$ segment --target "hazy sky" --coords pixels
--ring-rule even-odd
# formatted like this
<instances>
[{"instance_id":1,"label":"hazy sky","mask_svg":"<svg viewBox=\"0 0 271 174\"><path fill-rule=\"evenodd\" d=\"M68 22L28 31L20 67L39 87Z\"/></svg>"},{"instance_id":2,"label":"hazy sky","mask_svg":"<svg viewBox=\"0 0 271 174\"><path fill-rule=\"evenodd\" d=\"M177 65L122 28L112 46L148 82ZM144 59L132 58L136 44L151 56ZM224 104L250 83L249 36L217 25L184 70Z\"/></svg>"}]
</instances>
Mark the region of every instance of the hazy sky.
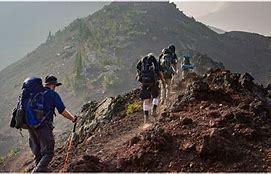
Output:
<instances>
[{"instance_id":1,"label":"hazy sky","mask_svg":"<svg viewBox=\"0 0 271 174\"><path fill-rule=\"evenodd\" d=\"M180 2L175 2L180 10L183 11L186 15L195 17L196 18L207 15L208 14L218 11L225 7L225 4L226 6L227 2L191 2L184 2L178 1Z\"/></svg>"},{"instance_id":2,"label":"hazy sky","mask_svg":"<svg viewBox=\"0 0 271 174\"><path fill-rule=\"evenodd\" d=\"M62 29L78 17L84 17L103 7L107 3L103 2L23 2L0 2L0 55L0 70L21 58L44 42L50 30L54 33L60 29ZM178 8L189 16L194 16L197 20L209 25L228 31L233 30L241 30L251 32L256 32L262 34L271 36L271 2L205 2L180 2L175 2Z\"/></svg>"},{"instance_id":3,"label":"hazy sky","mask_svg":"<svg viewBox=\"0 0 271 174\"><path fill-rule=\"evenodd\" d=\"M85 17L97 10L103 7L107 3L101 2L100 3L94 2L78 2L74 3L70 2L66 2L62 3L58 2L0 2L0 48L0 70L7 66L8 64L12 63L21 58L32 51L42 43L46 41L50 29L54 33L60 29L62 29L74 20L79 17Z\"/></svg>"},{"instance_id":4,"label":"hazy sky","mask_svg":"<svg viewBox=\"0 0 271 174\"><path fill-rule=\"evenodd\" d=\"M176 2L178 8L182 10L183 12L189 16L193 16L197 20L204 23L227 31L237 30L242 31L253 32L268 36L271 36L271 2Z\"/></svg>"}]
</instances>

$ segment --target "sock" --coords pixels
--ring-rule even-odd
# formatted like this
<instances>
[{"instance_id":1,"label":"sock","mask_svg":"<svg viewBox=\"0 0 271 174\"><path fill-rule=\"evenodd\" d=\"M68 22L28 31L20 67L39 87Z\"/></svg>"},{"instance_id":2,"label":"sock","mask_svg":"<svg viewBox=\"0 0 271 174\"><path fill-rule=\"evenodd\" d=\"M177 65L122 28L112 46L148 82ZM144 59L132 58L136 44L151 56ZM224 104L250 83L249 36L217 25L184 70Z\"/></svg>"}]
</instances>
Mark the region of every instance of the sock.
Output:
<instances>
[{"instance_id":1,"label":"sock","mask_svg":"<svg viewBox=\"0 0 271 174\"><path fill-rule=\"evenodd\" d=\"M152 104L154 105L158 105L159 103L159 99L155 98L153 98L153 100Z\"/></svg>"},{"instance_id":2,"label":"sock","mask_svg":"<svg viewBox=\"0 0 271 174\"><path fill-rule=\"evenodd\" d=\"M147 105L143 103L143 109L144 113L145 111L149 111L149 105Z\"/></svg>"}]
</instances>

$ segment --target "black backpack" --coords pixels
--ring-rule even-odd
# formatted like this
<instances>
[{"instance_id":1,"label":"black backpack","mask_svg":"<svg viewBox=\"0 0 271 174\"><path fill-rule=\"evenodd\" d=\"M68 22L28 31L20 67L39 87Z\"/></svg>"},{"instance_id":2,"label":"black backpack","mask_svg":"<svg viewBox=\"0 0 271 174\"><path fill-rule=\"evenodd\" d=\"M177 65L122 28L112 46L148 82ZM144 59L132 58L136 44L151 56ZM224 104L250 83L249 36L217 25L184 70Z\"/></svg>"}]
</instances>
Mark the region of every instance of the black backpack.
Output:
<instances>
[{"instance_id":1,"label":"black backpack","mask_svg":"<svg viewBox=\"0 0 271 174\"><path fill-rule=\"evenodd\" d=\"M173 58L170 54L164 54L160 60L160 64L162 71L164 74L168 74L172 75L174 72L174 70L171 64L172 64Z\"/></svg>"},{"instance_id":2,"label":"black backpack","mask_svg":"<svg viewBox=\"0 0 271 174\"><path fill-rule=\"evenodd\" d=\"M156 80L155 75L155 70L154 72L155 67L153 61L152 63L151 57L147 56L141 59L141 71L139 73L139 82L141 82L143 84L151 84L155 83Z\"/></svg>"}]
</instances>

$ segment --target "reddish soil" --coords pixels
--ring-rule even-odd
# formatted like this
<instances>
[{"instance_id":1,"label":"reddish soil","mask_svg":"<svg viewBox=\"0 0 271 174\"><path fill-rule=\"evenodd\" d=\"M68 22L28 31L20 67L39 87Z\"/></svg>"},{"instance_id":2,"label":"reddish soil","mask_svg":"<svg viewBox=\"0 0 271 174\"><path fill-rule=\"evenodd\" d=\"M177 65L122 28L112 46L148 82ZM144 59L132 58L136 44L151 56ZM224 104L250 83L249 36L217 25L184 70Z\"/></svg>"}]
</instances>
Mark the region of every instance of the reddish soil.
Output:
<instances>
[{"instance_id":1,"label":"reddish soil","mask_svg":"<svg viewBox=\"0 0 271 174\"><path fill-rule=\"evenodd\" d=\"M186 88L172 94L171 102L168 106L160 108L160 117L147 128L143 128L143 116L141 111L128 116L123 116L115 117L107 124L102 124L88 137L81 144L75 143L72 152L72 159L68 161L67 172L109 172L113 171L118 172L271 172L271 125L270 104L266 99L268 91L261 86L253 83L248 75L241 76L224 70L212 71L204 77L191 76L188 81L181 83ZM67 144L60 148L56 149L55 156L50 166L51 171L58 172L62 169L66 154Z\"/></svg>"}]
</instances>

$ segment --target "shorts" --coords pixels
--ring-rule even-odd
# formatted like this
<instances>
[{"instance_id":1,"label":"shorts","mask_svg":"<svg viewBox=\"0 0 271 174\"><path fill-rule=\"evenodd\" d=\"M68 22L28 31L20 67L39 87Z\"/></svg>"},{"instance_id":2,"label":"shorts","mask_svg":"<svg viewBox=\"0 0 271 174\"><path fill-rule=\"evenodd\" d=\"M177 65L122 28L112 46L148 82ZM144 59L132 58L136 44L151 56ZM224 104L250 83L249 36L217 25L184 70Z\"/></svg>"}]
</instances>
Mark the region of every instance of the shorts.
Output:
<instances>
[{"instance_id":1,"label":"shorts","mask_svg":"<svg viewBox=\"0 0 271 174\"><path fill-rule=\"evenodd\" d=\"M159 87L159 83L158 82L150 85L146 85L142 84L142 86L140 94L140 98L143 100L147 99L156 98L159 96L159 91L160 91Z\"/></svg>"}]
</instances>

